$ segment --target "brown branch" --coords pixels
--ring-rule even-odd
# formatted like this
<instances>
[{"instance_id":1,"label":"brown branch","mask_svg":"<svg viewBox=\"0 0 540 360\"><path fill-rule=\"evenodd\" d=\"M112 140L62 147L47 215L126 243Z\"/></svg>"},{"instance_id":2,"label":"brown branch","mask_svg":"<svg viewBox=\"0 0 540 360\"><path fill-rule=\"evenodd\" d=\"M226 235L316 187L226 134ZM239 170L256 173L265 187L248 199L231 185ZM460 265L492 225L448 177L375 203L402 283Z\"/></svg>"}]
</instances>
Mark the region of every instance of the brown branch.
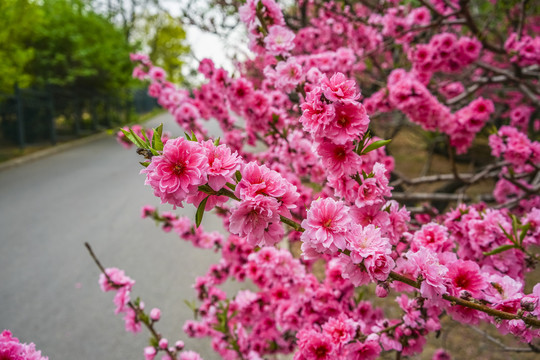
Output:
<instances>
[{"instance_id":1,"label":"brown branch","mask_svg":"<svg viewBox=\"0 0 540 360\"><path fill-rule=\"evenodd\" d=\"M494 309L482 304L445 294L441 298L451 302L452 306L460 305L483 312L493 317L508 320L522 320L528 325L538 328L540 328L540 319L530 317L526 317ZM420 283L403 275L397 273L392 270L388 276L394 280L401 282L420 290Z\"/></svg>"},{"instance_id":2,"label":"brown branch","mask_svg":"<svg viewBox=\"0 0 540 360\"><path fill-rule=\"evenodd\" d=\"M498 346L503 350L501 351L510 352L539 352L534 350L534 348L521 348L509 347L497 339L490 335L486 332L478 328L469 325L469 328L480 334L485 337L485 338Z\"/></svg>"},{"instance_id":3,"label":"brown branch","mask_svg":"<svg viewBox=\"0 0 540 360\"><path fill-rule=\"evenodd\" d=\"M522 0L520 6L520 15L518 23L517 34L517 40L519 41L521 38L523 30L525 19L526 6L528 1L529 0Z\"/></svg>"},{"instance_id":4,"label":"brown branch","mask_svg":"<svg viewBox=\"0 0 540 360\"><path fill-rule=\"evenodd\" d=\"M436 200L437 201L469 201L472 199L467 195L458 194L442 193L413 193L393 192L391 198L391 199L405 201L409 200L424 201Z\"/></svg>"}]
</instances>

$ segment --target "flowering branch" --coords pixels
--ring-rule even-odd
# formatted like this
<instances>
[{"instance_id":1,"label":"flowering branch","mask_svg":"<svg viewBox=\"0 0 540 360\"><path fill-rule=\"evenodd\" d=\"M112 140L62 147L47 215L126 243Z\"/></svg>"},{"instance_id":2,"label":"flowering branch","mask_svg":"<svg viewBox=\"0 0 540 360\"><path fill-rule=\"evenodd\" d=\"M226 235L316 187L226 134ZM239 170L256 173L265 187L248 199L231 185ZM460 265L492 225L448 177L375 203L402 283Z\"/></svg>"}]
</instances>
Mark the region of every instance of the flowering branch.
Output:
<instances>
[{"instance_id":1,"label":"flowering branch","mask_svg":"<svg viewBox=\"0 0 540 360\"><path fill-rule=\"evenodd\" d=\"M156 331L154 327L154 323L146 313L140 307L130 300L127 304L136 314L137 320L143 323L147 329L152 335L153 339L155 339L155 343L159 343L162 338L161 334ZM114 287L120 286L114 282L107 273L105 269L95 254L89 243L85 242L84 244L93 260L101 272L106 278L109 284ZM158 348L166 352L170 359L176 359L177 351L173 351L169 348Z\"/></svg>"}]
</instances>

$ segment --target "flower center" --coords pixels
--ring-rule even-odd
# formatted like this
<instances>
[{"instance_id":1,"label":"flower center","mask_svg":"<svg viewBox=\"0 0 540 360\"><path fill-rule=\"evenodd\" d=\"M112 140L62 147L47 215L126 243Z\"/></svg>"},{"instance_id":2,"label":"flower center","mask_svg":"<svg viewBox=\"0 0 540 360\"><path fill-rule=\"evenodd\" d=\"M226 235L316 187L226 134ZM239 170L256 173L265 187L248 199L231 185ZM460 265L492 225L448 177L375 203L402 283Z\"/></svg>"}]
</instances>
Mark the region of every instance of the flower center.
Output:
<instances>
[{"instance_id":1,"label":"flower center","mask_svg":"<svg viewBox=\"0 0 540 360\"><path fill-rule=\"evenodd\" d=\"M175 175L179 175L183 173L185 167L184 164L175 164L172 170L172 171Z\"/></svg>"}]
</instances>

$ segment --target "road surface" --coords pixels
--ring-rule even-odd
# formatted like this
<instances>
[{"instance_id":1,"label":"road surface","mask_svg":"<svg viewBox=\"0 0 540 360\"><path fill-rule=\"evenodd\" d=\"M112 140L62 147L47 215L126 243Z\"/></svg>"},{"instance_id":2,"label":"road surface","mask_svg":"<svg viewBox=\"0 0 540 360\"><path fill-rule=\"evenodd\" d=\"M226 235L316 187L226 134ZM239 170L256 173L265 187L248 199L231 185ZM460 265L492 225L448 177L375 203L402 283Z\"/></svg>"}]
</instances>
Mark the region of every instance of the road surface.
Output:
<instances>
[{"instance_id":1,"label":"road surface","mask_svg":"<svg viewBox=\"0 0 540 360\"><path fill-rule=\"evenodd\" d=\"M144 176L140 174L139 156L132 150L125 150L110 136L16 167L0 171L0 329L10 329L22 342L34 342L39 349L52 360L75 359L143 359L143 347L147 345L148 335L146 331L136 335L125 332L122 317L114 315L113 293L101 293L97 281L99 272L82 244L89 242L104 265L124 269L128 275L136 280L132 294L142 297L147 309L158 307L162 308L163 319L156 326L172 343L181 337L191 350L199 351L206 359L216 359L215 355L209 349L209 343L188 339L182 331L184 320L192 318L192 312L184 303L184 299L195 300L195 294L191 287L195 277L202 274L217 258L213 252L196 249L172 233L165 234L150 220L140 220L140 208L146 204L156 205L162 210L172 210L169 205L161 205L148 186L144 186ZM151 120L151 127L164 121L166 129L182 132L167 113ZM220 221L206 215L202 225L209 230L219 230ZM182 212L194 218L195 209L188 204ZM214 124L211 134L217 131Z\"/></svg>"}]
</instances>

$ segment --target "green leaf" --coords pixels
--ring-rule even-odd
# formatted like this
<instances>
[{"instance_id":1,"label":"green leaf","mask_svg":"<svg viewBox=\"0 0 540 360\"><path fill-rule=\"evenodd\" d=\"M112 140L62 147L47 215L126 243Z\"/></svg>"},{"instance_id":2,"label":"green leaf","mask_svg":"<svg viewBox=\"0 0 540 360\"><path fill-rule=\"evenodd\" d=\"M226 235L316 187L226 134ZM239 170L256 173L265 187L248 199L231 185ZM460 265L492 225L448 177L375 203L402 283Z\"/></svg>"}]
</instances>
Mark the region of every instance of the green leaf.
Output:
<instances>
[{"instance_id":1,"label":"green leaf","mask_svg":"<svg viewBox=\"0 0 540 360\"><path fill-rule=\"evenodd\" d=\"M139 147L144 149L148 149L150 148L148 144L131 129L130 128L130 133L135 141L134 143Z\"/></svg>"},{"instance_id":2,"label":"green leaf","mask_svg":"<svg viewBox=\"0 0 540 360\"><path fill-rule=\"evenodd\" d=\"M192 133L191 141L198 142L198 140L196 136L193 131L192 131L191 135Z\"/></svg>"},{"instance_id":3,"label":"green leaf","mask_svg":"<svg viewBox=\"0 0 540 360\"><path fill-rule=\"evenodd\" d=\"M242 176L240 171L238 169L235 173L235 177L238 183L239 182L242 180Z\"/></svg>"},{"instance_id":4,"label":"green leaf","mask_svg":"<svg viewBox=\"0 0 540 360\"><path fill-rule=\"evenodd\" d=\"M483 256L488 256L498 254L505 251L515 248L516 248L516 245L514 244L505 244L507 245L503 245L489 252L482 253L485 255Z\"/></svg>"},{"instance_id":5,"label":"green leaf","mask_svg":"<svg viewBox=\"0 0 540 360\"><path fill-rule=\"evenodd\" d=\"M149 161L145 161L147 162L139 162L142 166L147 167L149 166L151 162Z\"/></svg>"},{"instance_id":6,"label":"green leaf","mask_svg":"<svg viewBox=\"0 0 540 360\"><path fill-rule=\"evenodd\" d=\"M207 196L206 198L201 201L196 212L196 218L195 216L196 224L197 229L200 225L202 221L203 216L205 211L205 207L209 197L211 196Z\"/></svg>"},{"instance_id":7,"label":"green leaf","mask_svg":"<svg viewBox=\"0 0 540 360\"><path fill-rule=\"evenodd\" d=\"M501 224L498 224L501 229L505 235L511 242L515 243L515 239L509 234L508 234Z\"/></svg>"},{"instance_id":8,"label":"green leaf","mask_svg":"<svg viewBox=\"0 0 540 360\"><path fill-rule=\"evenodd\" d=\"M385 146L391 142L391 139L387 139L389 140L379 140L372 143L362 150L361 155L364 155L368 153L381 147Z\"/></svg>"},{"instance_id":9,"label":"green leaf","mask_svg":"<svg viewBox=\"0 0 540 360\"><path fill-rule=\"evenodd\" d=\"M521 227L521 231L519 239L520 240L519 244L521 245L529 230L532 224L528 223L527 224Z\"/></svg>"},{"instance_id":10,"label":"green leaf","mask_svg":"<svg viewBox=\"0 0 540 360\"><path fill-rule=\"evenodd\" d=\"M219 145L220 141L220 137L219 137L214 141L214 145L217 146Z\"/></svg>"},{"instance_id":11,"label":"green leaf","mask_svg":"<svg viewBox=\"0 0 540 360\"><path fill-rule=\"evenodd\" d=\"M152 148L156 150L157 151L162 151L164 146L161 138L162 134L163 124L160 124L159 128L154 129L152 140Z\"/></svg>"},{"instance_id":12,"label":"green leaf","mask_svg":"<svg viewBox=\"0 0 540 360\"><path fill-rule=\"evenodd\" d=\"M150 346L157 348L159 347L159 343L157 339L153 336L149 338L149 342Z\"/></svg>"}]
</instances>

